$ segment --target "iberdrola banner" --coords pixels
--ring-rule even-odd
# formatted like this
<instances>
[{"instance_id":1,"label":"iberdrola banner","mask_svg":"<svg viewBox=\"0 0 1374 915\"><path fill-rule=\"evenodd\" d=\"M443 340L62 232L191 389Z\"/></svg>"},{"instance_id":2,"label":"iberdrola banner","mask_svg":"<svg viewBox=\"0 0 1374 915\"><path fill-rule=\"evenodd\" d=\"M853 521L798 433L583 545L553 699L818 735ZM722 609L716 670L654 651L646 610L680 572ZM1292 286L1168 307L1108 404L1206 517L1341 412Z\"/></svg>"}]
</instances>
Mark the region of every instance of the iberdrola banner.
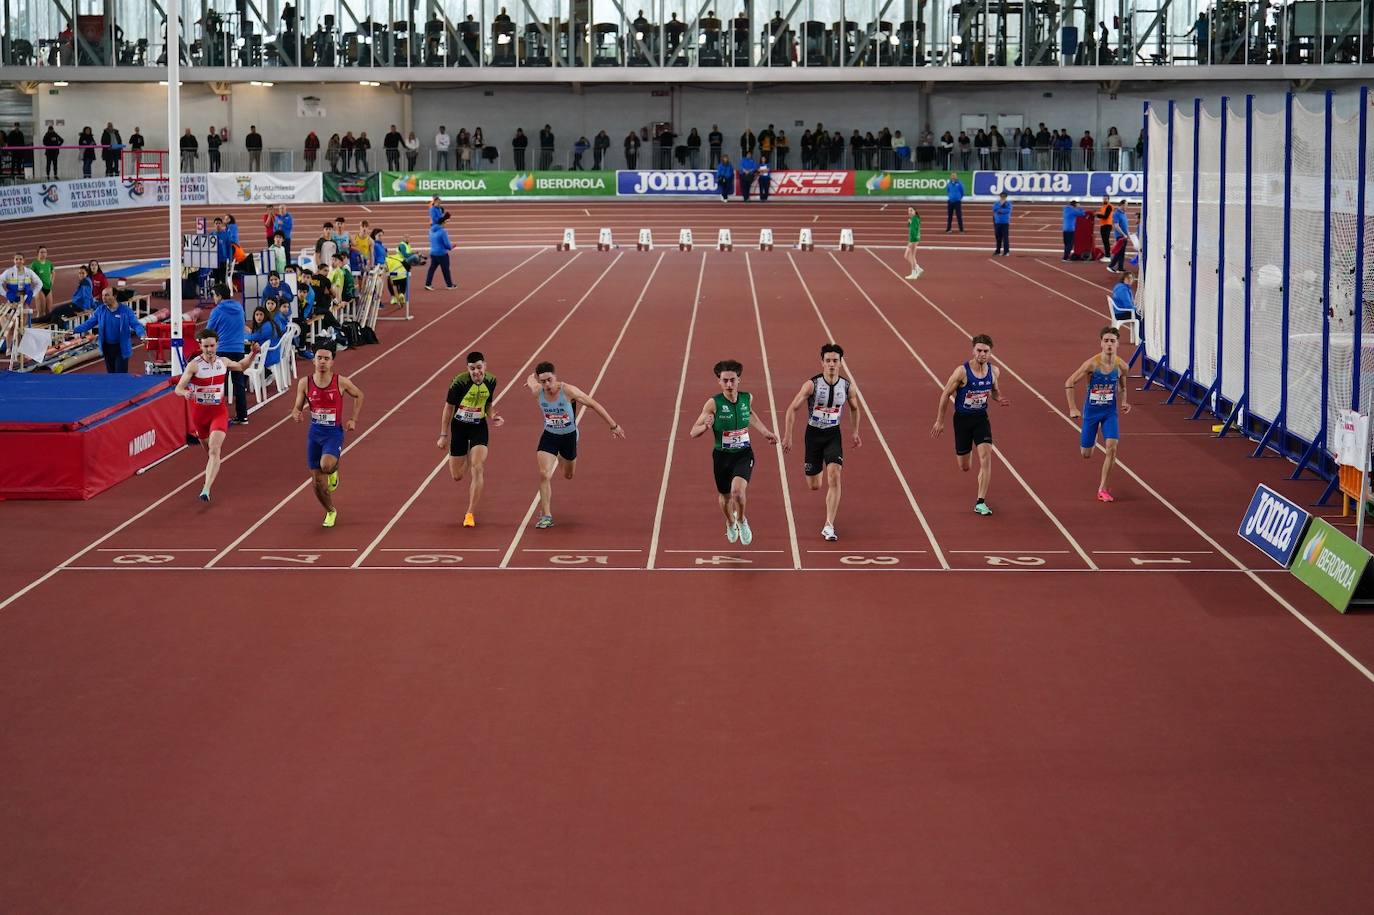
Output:
<instances>
[{"instance_id":1,"label":"iberdrola banner","mask_svg":"<svg viewBox=\"0 0 1374 915\"><path fill-rule=\"evenodd\" d=\"M546 172L484 171L468 172L427 171L423 172L381 172L381 200L403 200L436 196L446 200L490 198L616 196L616 173L612 171L568 171Z\"/></svg>"}]
</instances>

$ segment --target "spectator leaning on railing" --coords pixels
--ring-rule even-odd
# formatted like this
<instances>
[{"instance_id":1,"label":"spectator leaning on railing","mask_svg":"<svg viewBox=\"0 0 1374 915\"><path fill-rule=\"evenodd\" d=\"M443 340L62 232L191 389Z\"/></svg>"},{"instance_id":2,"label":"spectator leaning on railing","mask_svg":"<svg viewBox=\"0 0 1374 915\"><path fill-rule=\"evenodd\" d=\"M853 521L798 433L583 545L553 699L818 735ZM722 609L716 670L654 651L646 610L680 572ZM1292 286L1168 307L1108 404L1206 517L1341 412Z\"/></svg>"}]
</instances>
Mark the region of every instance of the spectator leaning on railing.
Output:
<instances>
[{"instance_id":1,"label":"spectator leaning on railing","mask_svg":"<svg viewBox=\"0 0 1374 915\"><path fill-rule=\"evenodd\" d=\"M248 153L249 171L260 171L263 146L263 138L257 131L256 125L250 125L250 130L244 139L244 148ZM221 338L221 352L223 352L223 338Z\"/></svg>"}]
</instances>

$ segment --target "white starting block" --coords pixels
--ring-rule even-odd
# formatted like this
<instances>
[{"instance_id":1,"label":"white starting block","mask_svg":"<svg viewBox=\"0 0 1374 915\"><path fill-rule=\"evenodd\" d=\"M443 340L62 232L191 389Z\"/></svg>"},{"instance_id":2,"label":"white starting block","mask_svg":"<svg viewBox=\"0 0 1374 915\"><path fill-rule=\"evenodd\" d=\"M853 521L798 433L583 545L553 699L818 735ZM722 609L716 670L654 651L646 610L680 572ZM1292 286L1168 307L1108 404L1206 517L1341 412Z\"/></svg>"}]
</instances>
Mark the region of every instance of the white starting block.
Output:
<instances>
[{"instance_id":1,"label":"white starting block","mask_svg":"<svg viewBox=\"0 0 1374 915\"><path fill-rule=\"evenodd\" d=\"M721 228L718 233L718 250L723 251L732 251L733 249L731 230L727 228Z\"/></svg>"},{"instance_id":2,"label":"white starting block","mask_svg":"<svg viewBox=\"0 0 1374 915\"><path fill-rule=\"evenodd\" d=\"M597 246L597 251L610 251L614 246L612 234L612 230L608 227L604 227L599 230Z\"/></svg>"},{"instance_id":3,"label":"white starting block","mask_svg":"<svg viewBox=\"0 0 1374 915\"><path fill-rule=\"evenodd\" d=\"M814 251L814 245L812 231L810 228L802 228L800 231L798 247L802 251Z\"/></svg>"},{"instance_id":4,"label":"white starting block","mask_svg":"<svg viewBox=\"0 0 1374 915\"><path fill-rule=\"evenodd\" d=\"M653 248L653 242L651 230L647 228L641 228L638 233L637 250L642 251L651 251Z\"/></svg>"},{"instance_id":5,"label":"white starting block","mask_svg":"<svg viewBox=\"0 0 1374 915\"><path fill-rule=\"evenodd\" d=\"M760 251L772 251L774 246L773 230L770 228L761 228L758 243Z\"/></svg>"},{"instance_id":6,"label":"white starting block","mask_svg":"<svg viewBox=\"0 0 1374 915\"><path fill-rule=\"evenodd\" d=\"M575 232L574 228L564 228L562 239L557 248L560 251L571 251L576 249Z\"/></svg>"},{"instance_id":7,"label":"white starting block","mask_svg":"<svg viewBox=\"0 0 1374 915\"><path fill-rule=\"evenodd\" d=\"M854 240L853 229L845 228L840 231L839 251L854 251Z\"/></svg>"},{"instance_id":8,"label":"white starting block","mask_svg":"<svg viewBox=\"0 0 1374 915\"><path fill-rule=\"evenodd\" d=\"M680 251L691 251L693 247L693 237L691 229L687 228L681 228L679 234L679 238L678 243Z\"/></svg>"}]
</instances>

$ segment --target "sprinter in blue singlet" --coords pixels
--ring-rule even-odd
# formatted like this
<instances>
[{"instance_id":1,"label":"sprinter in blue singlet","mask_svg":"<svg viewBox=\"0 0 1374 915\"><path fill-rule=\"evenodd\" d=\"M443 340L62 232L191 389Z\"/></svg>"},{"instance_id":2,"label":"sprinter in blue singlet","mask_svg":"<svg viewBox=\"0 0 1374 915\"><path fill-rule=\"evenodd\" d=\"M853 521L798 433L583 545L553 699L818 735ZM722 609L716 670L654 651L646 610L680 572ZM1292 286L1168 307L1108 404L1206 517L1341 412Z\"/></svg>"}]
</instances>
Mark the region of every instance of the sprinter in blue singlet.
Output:
<instances>
[{"instance_id":1,"label":"sprinter in blue singlet","mask_svg":"<svg viewBox=\"0 0 1374 915\"><path fill-rule=\"evenodd\" d=\"M990 399L1006 407L1010 402L1002 397L998 383L999 369L991 364L992 340L988 335L981 334L972 338L972 358L953 370L940 394L935 422L930 434L934 439L943 432L946 413L952 399L954 406L953 422L957 463L961 470L966 472L971 469L971 452L976 444L979 460L978 489L974 512L984 516L993 514L986 501L990 484L992 437L987 408Z\"/></svg>"},{"instance_id":2,"label":"sprinter in blue singlet","mask_svg":"<svg viewBox=\"0 0 1374 915\"><path fill-rule=\"evenodd\" d=\"M1108 488L1108 477L1116 461L1120 435L1118 413L1129 413L1131 407L1127 400L1128 364L1117 356L1119 332L1109 325L1100 332L1101 351L1081 365L1065 383L1070 419L1083 418L1079 449L1083 458L1091 458L1100 426L1106 455L1102 468L1097 495L1098 501L1115 502ZM1082 414L1077 408L1076 393L1077 384L1085 379L1089 384Z\"/></svg>"},{"instance_id":3,"label":"sprinter in blue singlet","mask_svg":"<svg viewBox=\"0 0 1374 915\"><path fill-rule=\"evenodd\" d=\"M578 453L578 429L573 404L581 404L597 413L609 425L612 437L624 439L625 435L622 428L599 403L575 386L559 381L552 362L540 362L527 380L527 385L539 404L543 418L543 429L537 448L536 457L540 475L539 494L539 517L535 526L542 529L554 526L551 511L551 480L556 469L561 463L565 479L573 479Z\"/></svg>"}]
</instances>

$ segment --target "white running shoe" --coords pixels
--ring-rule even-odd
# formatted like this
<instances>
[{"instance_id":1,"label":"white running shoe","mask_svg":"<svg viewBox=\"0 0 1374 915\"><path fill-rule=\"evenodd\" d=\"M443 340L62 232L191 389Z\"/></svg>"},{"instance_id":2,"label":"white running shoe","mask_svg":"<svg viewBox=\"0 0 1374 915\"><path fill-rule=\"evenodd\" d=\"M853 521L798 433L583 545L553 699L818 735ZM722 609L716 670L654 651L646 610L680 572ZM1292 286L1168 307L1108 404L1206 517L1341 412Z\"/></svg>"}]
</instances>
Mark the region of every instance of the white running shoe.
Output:
<instances>
[{"instance_id":1,"label":"white running shoe","mask_svg":"<svg viewBox=\"0 0 1374 915\"><path fill-rule=\"evenodd\" d=\"M739 538L741 545L748 546L752 541L752 532L746 517L738 524Z\"/></svg>"},{"instance_id":2,"label":"white running shoe","mask_svg":"<svg viewBox=\"0 0 1374 915\"><path fill-rule=\"evenodd\" d=\"M913 272L913 273L907 275L905 278L909 280L914 280L918 278L917 274Z\"/></svg>"},{"instance_id":3,"label":"white running shoe","mask_svg":"<svg viewBox=\"0 0 1374 915\"><path fill-rule=\"evenodd\" d=\"M831 542L837 541L837 535L833 526L829 524L825 524L822 529L821 534L824 540Z\"/></svg>"},{"instance_id":4,"label":"white running shoe","mask_svg":"<svg viewBox=\"0 0 1374 915\"><path fill-rule=\"evenodd\" d=\"M738 540L739 536L738 526L732 522L726 521L725 531L728 542L732 544Z\"/></svg>"},{"instance_id":5,"label":"white running shoe","mask_svg":"<svg viewBox=\"0 0 1374 915\"><path fill-rule=\"evenodd\" d=\"M924 272L923 268L917 266L913 272L913 279L919 279Z\"/></svg>"}]
</instances>

